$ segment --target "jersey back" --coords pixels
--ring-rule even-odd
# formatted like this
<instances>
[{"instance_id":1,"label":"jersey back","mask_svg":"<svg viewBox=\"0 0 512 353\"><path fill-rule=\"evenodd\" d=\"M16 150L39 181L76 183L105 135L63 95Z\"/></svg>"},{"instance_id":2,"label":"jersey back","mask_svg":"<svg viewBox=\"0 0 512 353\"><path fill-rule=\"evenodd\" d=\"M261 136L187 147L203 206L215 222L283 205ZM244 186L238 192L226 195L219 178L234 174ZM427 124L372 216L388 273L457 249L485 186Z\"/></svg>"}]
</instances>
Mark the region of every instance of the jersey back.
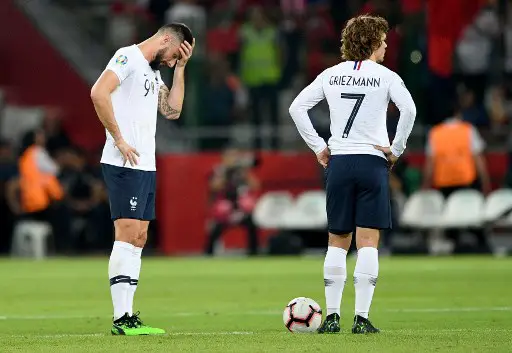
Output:
<instances>
[{"instance_id":1,"label":"jersey back","mask_svg":"<svg viewBox=\"0 0 512 353\"><path fill-rule=\"evenodd\" d=\"M385 67L369 60L364 61L348 61L341 63L326 70L320 75L322 87L324 94L329 106L331 121L331 137L328 142L332 154L371 154L382 156L382 153L374 149L373 145L386 146L390 145L386 124L387 110L390 98L389 90L392 83L397 80L401 81L398 75Z\"/></svg>"}]
</instances>

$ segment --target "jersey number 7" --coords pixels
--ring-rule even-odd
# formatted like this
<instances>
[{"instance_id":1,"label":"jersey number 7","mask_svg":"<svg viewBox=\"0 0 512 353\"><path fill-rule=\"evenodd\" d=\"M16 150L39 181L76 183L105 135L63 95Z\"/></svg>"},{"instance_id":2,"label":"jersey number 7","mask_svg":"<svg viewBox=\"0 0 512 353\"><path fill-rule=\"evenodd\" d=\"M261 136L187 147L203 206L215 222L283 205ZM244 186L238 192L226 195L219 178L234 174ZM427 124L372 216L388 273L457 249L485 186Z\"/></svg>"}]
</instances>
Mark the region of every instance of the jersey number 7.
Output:
<instances>
[{"instance_id":1,"label":"jersey number 7","mask_svg":"<svg viewBox=\"0 0 512 353\"><path fill-rule=\"evenodd\" d=\"M364 94L363 94L341 93L341 98L344 99L349 99L356 100L355 104L351 113L349 117L346 125L343 132L342 138L347 138L352 126L356 116L360 108L362 103L365 96L365 94Z\"/></svg>"}]
</instances>

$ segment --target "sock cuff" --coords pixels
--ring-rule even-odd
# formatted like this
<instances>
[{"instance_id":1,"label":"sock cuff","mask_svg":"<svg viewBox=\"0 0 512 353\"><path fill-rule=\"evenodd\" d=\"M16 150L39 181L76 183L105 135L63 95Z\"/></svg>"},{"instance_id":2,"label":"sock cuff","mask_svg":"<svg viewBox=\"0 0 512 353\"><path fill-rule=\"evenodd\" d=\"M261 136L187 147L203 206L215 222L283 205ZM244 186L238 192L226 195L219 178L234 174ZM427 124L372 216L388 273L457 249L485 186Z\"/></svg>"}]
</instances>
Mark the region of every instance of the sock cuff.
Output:
<instances>
[{"instance_id":1,"label":"sock cuff","mask_svg":"<svg viewBox=\"0 0 512 353\"><path fill-rule=\"evenodd\" d=\"M368 247L360 248L358 252L355 268L354 271L354 276L363 276L365 275L376 278L378 276L379 268L378 251L376 248Z\"/></svg>"},{"instance_id":2,"label":"sock cuff","mask_svg":"<svg viewBox=\"0 0 512 353\"><path fill-rule=\"evenodd\" d=\"M342 268L346 274L346 263L347 251L341 248L329 246L325 257L324 264L324 268L335 268L339 269Z\"/></svg>"},{"instance_id":3,"label":"sock cuff","mask_svg":"<svg viewBox=\"0 0 512 353\"><path fill-rule=\"evenodd\" d=\"M135 247L134 245L126 242L120 241L114 241L113 247L114 249L117 248L124 249L132 251Z\"/></svg>"},{"instance_id":4,"label":"sock cuff","mask_svg":"<svg viewBox=\"0 0 512 353\"><path fill-rule=\"evenodd\" d=\"M346 256L348 252L345 249L337 247L332 246L328 246L327 251L327 253L333 253L333 255L340 256Z\"/></svg>"},{"instance_id":5,"label":"sock cuff","mask_svg":"<svg viewBox=\"0 0 512 353\"><path fill-rule=\"evenodd\" d=\"M358 250L358 255L368 254L372 254L370 256L374 254L377 254L378 256L378 249L373 247L363 247L359 249Z\"/></svg>"},{"instance_id":6,"label":"sock cuff","mask_svg":"<svg viewBox=\"0 0 512 353\"><path fill-rule=\"evenodd\" d=\"M133 254L138 257L141 257L141 255L143 248L135 247L133 249Z\"/></svg>"}]
</instances>

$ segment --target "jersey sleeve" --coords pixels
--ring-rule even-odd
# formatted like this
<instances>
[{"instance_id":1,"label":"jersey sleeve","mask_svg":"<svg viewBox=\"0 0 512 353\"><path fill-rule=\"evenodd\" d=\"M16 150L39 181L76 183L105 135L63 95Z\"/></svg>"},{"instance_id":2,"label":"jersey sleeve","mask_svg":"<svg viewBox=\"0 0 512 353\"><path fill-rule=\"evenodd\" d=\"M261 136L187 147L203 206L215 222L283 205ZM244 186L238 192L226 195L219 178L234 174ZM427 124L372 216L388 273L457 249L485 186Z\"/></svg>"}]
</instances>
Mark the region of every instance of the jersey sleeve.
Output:
<instances>
[{"instance_id":1,"label":"jersey sleeve","mask_svg":"<svg viewBox=\"0 0 512 353\"><path fill-rule=\"evenodd\" d=\"M391 152L398 158L404 151L406 147L406 144L413 127L416 115L416 107L411 95L399 75L393 72L394 76L389 88L390 97L400 111L400 116L395 137L391 146Z\"/></svg>"},{"instance_id":2,"label":"jersey sleeve","mask_svg":"<svg viewBox=\"0 0 512 353\"><path fill-rule=\"evenodd\" d=\"M317 154L324 150L327 146L326 142L318 134L314 128L308 115L308 111L325 98L325 97L322 85L322 74L320 74L313 82L302 90L292 103L289 109L290 114L301 136L309 147Z\"/></svg>"},{"instance_id":3,"label":"jersey sleeve","mask_svg":"<svg viewBox=\"0 0 512 353\"><path fill-rule=\"evenodd\" d=\"M107 65L106 69L111 71L115 73L121 83L134 71L135 59L129 52L126 48L122 48L117 51L111 59Z\"/></svg>"}]
</instances>

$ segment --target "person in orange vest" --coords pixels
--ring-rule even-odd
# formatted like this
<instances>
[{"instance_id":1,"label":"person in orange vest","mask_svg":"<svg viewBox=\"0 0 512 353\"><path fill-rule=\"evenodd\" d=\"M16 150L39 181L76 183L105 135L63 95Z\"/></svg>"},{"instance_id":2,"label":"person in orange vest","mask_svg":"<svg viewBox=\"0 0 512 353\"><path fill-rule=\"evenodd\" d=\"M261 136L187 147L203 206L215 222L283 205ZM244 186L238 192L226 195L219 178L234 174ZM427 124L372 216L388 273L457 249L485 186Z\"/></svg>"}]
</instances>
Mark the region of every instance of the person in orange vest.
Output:
<instances>
[{"instance_id":1,"label":"person in orange vest","mask_svg":"<svg viewBox=\"0 0 512 353\"><path fill-rule=\"evenodd\" d=\"M433 127L429 134L426 149L427 157L424 172L423 189L432 187L441 191L446 198L456 191L464 189L480 189L484 194L488 194L491 190L490 180L483 154L485 144L477 129L469 123L462 120L462 115L458 109L455 114L443 122ZM478 252L491 252L484 231L476 230L472 232L478 240ZM460 240L460 232L456 230L447 230L446 235L456 243L454 252L469 252L466 248L462 247Z\"/></svg>"},{"instance_id":2,"label":"person in orange vest","mask_svg":"<svg viewBox=\"0 0 512 353\"><path fill-rule=\"evenodd\" d=\"M58 202L64 200L64 191L57 177L59 171L59 167L50 156L44 146L46 141L45 135L42 130L36 130L27 133L23 138L20 156L18 163L19 171L19 178L18 182L19 194L19 211L22 218L49 222L52 227L56 251L67 250L68 239L70 235L69 215L66 211L65 205Z\"/></svg>"},{"instance_id":3,"label":"person in orange vest","mask_svg":"<svg viewBox=\"0 0 512 353\"><path fill-rule=\"evenodd\" d=\"M46 210L54 200L62 200L64 195L63 190L57 178L57 174L59 169L44 147L46 139L43 131L33 131L24 136L22 152L19 160L20 182L20 204L22 212L26 214L41 212Z\"/></svg>"},{"instance_id":4,"label":"person in orange vest","mask_svg":"<svg viewBox=\"0 0 512 353\"><path fill-rule=\"evenodd\" d=\"M485 148L485 144L477 129L469 123L462 121L462 114L458 111L454 116L435 126L430 131L426 148L427 158L424 173L423 188L433 187L439 189L446 198L455 191L468 188L480 188L484 194L489 193L491 188L490 181L486 166L485 160L482 153Z\"/></svg>"}]
</instances>

